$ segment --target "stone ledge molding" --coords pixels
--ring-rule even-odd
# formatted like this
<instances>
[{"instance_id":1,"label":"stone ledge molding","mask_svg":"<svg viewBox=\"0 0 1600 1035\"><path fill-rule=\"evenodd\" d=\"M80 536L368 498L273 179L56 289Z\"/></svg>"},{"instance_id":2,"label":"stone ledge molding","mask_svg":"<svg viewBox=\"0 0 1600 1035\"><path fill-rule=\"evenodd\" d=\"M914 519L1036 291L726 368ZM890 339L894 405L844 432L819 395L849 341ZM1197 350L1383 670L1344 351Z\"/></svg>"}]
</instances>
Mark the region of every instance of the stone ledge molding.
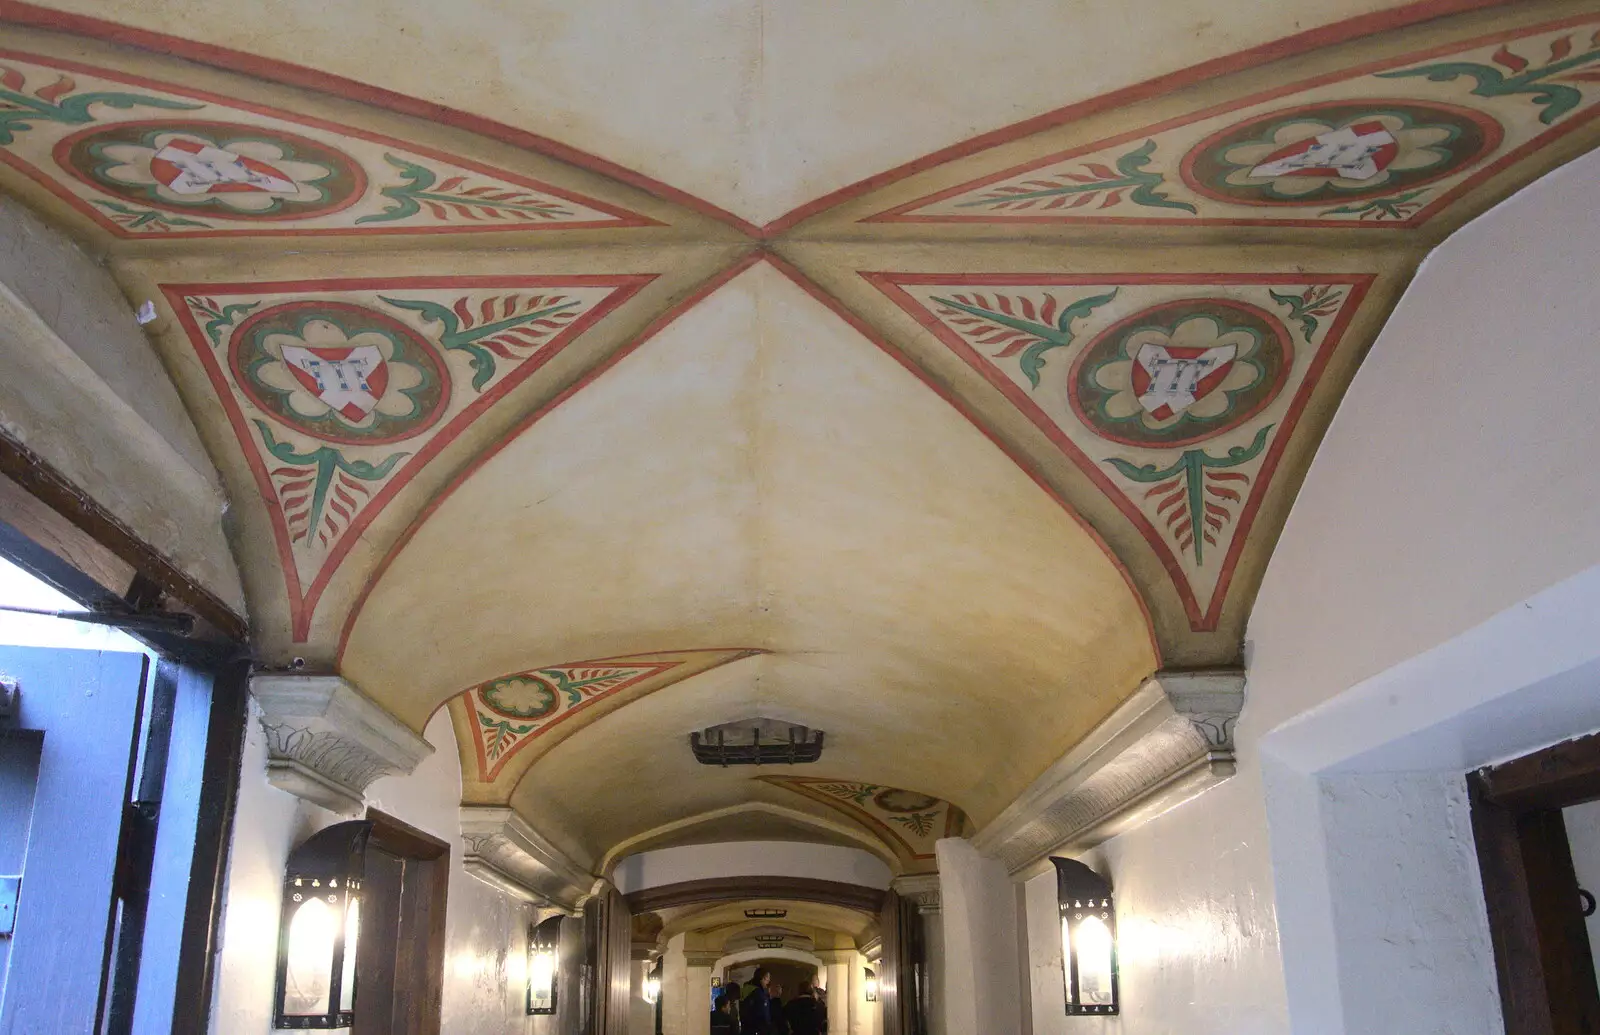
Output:
<instances>
[{"instance_id":1,"label":"stone ledge molding","mask_svg":"<svg viewBox=\"0 0 1600 1035\"><path fill-rule=\"evenodd\" d=\"M825 965L848 965L853 962L857 954L857 950L853 949L812 949L813 954Z\"/></svg>"},{"instance_id":2,"label":"stone ledge molding","mask_svg":"<svg viewBox=\"0 0 1600 1035\"><path fill-rule=\"evenodd\" d=\"M877 935L859 946L859 951L864 959L869 963L875 963L881 958L882 948L882 935Z\"/></svg>"},{"instance_id":3,"label":"stone ledge molding","mask_svg":"<svg viewBox=\"0 0 1600 1035\"><path fill-rule=\"evenodd\" d=\"M251 692L262 710L261 723L268 744L267 777L274 786L337 813L351 815L362 812L368 786L382 776L410 774L435 749L424 739L338 675L259 674L251 678Z\"/></svg>"},{"instance_id":4,"label":"stone ledge molding","mask_svg":"<svg viewBox=\"0 0 1600 1035\"><path fill-rule=\"evenodd\" d=\"M463 867L467 873L513 897L574 916L579 915L583 905L603 884L543 838L522 817L509 808L492 806L463 806L460 811L464 852Z\"/></svg>"},{"instance_id":5,"label":"stone ledge molding","mask_svg":"<svg viewBox=\"0 0 1600 1035\"><path fill-rule=\"evenodd\" d=\"M1233 775L1235 768L1233 732L1245 698L1245 674L1239 669L1163 670L1150 677L1134 695L1028 787L1016 800L972 839L979 852L1002 861L1014 879L1024 880L1045 871L1048 855L1079 853L1170 810Z\"/></svg>"},{"instance_id":6,"label":"stone ledge molding","mask_svg":"<svg viewBox=\"0 0 1600 1035\"><path fill-rule=\"evenodd\" d=\"M892 879L890 886L893 891L916 906L920 915L938 915L942 909L942 897L939 876L935 874L903 875Z\"/></svg>"},{"instance_id":7,"label":"stone ledge molding","mask_svg":"<svg viewBox=\"0 0 1600 1035\"><path fill-rule=\"evenodd\" d=\"M726 954L720 951L692 952L686 950L684 957L687 967L711 969Z\"/></svg>"}]
</instances>

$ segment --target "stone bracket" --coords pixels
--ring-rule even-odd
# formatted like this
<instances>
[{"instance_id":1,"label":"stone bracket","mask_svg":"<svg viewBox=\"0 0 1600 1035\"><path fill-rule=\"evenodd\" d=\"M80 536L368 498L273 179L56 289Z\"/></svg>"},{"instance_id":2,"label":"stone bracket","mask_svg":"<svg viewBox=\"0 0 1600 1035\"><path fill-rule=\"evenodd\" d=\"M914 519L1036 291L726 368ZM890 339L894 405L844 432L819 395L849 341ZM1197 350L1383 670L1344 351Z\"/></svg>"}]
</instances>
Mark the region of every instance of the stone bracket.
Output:
<instances>
[{"instance_id":1,"label":"stone bracket","mask_svg":"<svg viewBox=\"0 0 1600 1035\"><path fill-rule=\"evenodd\" d=\"M940 880L937 872L932 874L904 875L893 878L890 884L892 890L915 905L921 915L938 915L942 909L942 897Z\"/></svg>"},{"instance_id":2,"label":"stone bracket","mask_svg":"<svg viewBox=\"0 0 1600 1035\"><path fill-rule=\"evenodd\" d=\"M1231 776L1235 770L1233 732L1244 702L1245 677L1242 669L1162 670L1147 680L1133 696L1041 776L972 840L981 853L999 859L1016 880L1035 876L1049 854L1075 854L1144 823Z\"/></svg>"},{"instance_id":3,"label":"stone bracket","mask_svg":"<svg viewBox=\"0 0 1600 1035\"><path fill-rule=\"evenodd\" d=\"M337 675L258 674L251 678L251 692L262 709L261 723L266 736L268 754L267 775L272 785L339 814L360 814L368 786L381 776L410 774L434 749L427 741Z\"/></svg>"},{"instance_id":4,"label":"stone bracket","mask_svg":"<svg viewBox=\"0 0 1600 1035\"><path fill-rule=\"evenodd\" d=\"M511 896L576 916L596 885L596 878L570 860L535 831L524 819L510 808L495 806L463 806L460 810L464 850L463 867L471 875Z\"/></svg>"}]
</instances>

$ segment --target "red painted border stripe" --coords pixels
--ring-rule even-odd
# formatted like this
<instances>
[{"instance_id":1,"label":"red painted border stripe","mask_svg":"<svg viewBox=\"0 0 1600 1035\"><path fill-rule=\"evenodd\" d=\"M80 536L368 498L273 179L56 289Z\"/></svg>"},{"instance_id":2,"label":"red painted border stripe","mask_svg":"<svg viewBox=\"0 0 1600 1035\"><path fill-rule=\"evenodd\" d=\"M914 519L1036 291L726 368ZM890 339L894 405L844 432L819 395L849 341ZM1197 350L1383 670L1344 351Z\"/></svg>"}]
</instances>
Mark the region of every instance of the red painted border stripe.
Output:
<instances>
[{"instance_id":1,"label":"red painted border stripe","mask_svg":"<svg viewBox=\"0 0 1600 1035\"><path fill-rule=\"evenodd\" d=\"M573 384L519 422L498 442L478 454L431 499L389 548L372 572L351 607L340 635L335 662L341 668L352 630L373 589L399 554L436 510L469 478L547 414L614 366L716 290L761 259L760 252L751 252L729 267L700 284L694 291L651 322L642 332L626 342Z\"/></svg>"},{"instance_id":2,"label":"red painted border stripe","mask_svg":"<svg viewBox=\"0 0 1600 1035\"><path fill-rule=\"evenodd\" d=\"M602 175L718 221L755 237L760 231L754 224L676 187L548 137L455 109L296 64L121 24L103 19L59 11L16 0L0 0L0 22L77 35L173 56L226 71L337 96L468 131Z\"/></svg>"},{"instance_id":3,"label":"red painted border stripe","mask_svg":"<svg viewBox=\"0 0 1600 1035\"><path fill-rule=\"evenodd\" d=\"M1516 4L1517 0L1421 0L1404 6L1360 16L1289 36L1078 102L935 151L832 192L803 205L761 228L762 236L771 237L825 211L926 170L1075 121L1190 86L1201 81L1260 66L1366 36L1397 29L1456 14Z\"/></svg>"}]
</instances>

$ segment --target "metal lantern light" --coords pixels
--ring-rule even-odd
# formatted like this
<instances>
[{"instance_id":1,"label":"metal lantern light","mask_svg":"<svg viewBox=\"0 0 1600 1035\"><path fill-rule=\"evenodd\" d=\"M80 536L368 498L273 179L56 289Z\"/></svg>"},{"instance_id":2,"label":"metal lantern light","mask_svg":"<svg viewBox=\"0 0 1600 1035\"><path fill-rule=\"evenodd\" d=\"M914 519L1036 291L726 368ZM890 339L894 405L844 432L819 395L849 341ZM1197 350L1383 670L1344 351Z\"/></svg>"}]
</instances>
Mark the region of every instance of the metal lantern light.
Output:
<instances>
[{"instance_id":1,"label":"metal lantern light","mask_svg":"<svg viewBox=\"0 0 1600 1035\"><path fill-rule=\"evenodd\" d=\"M528 978L526 1011L528 1015L550 1015L556 1013L558 980L560 972L559 944L562 918L558 914L529 929L528 956Z\"/></svg>"},{"instance_id":2,"label":"metal lantern light","mask_svg":"<svg viewBox=\"0 0 1600 1035\"><path fill-rule=\"evenodd\" d=\"M366 845L373 825L367 821L353 821L332 825L313 835L292 852L285 870L279 934L274 1021L275 1029L345 1029L352 1025L357 982L356 967L359 941L361 893Z\"/></svg>"},{"instance_id":3,"label":"metal lantern light","mask_svg":"<svg viewBox=\"0 0 1600 1035\"><path fill-rule=\"evenodd\" d=\"M1118 977L1116 951L1116 919L1110 882L1076 860L1053 858L1057 873L1058 906L1061 924L1067 1015L1115 1015L1119 1013Z\"/></svg>"},{"instance_id":4,"label":"metal lantern light","mask_svg":"<svg viewBox=\"0 0 1600 1035\"><path fill-rule=\"evenodd\" d=\"M661 990L661 974L662 964L659 960L646 975L644 980L643 997L647 1003L655 1004L659 1002Z\"/></svg>"},{"instance_id":5,"label":"metal lantern light","mask_svg":"<svg viewBox=\"0 0 1600 1035\"><path fill-rule=\"evenodd\" d=\"M876 1002L878 998L878 982L874 971L870 968L864 968L864 997L866 1002Z\"/></svg>"}]
</instances>

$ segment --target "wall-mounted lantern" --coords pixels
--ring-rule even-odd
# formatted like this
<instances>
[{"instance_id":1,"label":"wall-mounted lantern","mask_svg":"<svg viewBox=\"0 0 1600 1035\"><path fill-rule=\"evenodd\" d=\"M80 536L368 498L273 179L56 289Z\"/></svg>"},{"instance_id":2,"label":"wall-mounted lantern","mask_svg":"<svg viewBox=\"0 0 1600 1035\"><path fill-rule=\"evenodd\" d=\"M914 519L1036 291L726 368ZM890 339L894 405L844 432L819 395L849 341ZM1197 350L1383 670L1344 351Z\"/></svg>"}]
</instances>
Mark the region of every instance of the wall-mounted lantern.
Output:
<instances>
[{"instance_id":1,"label":"wall-mounted lantern","mask_svg":"<svg viewBox=\"0 0 1600 1035\"><path fill-rule=\"evenodd\" d=\"M662 961L658 960L645 977L642 993L646 1002L654 1004L659 1002L661 994L662 972Z\"/></svg>"},{"instance_id":2,"label":"wall-mounted lantern","mask_svg":"<svg viewBox=\"0 0 1600 1035\"><path fill-rule=\"evenodd\" d=\"M1058 905L1061 925L1067 1015L1115 1015L1119 1013L1118 977L1116 951L1116 920L1110 882L1076 860L1053 858L1057 873Z\"/></svg>"},{"instance_id":3,"label":"wall-mounted lantern","mask_svg":"<svg viewBox=\"0 0 1600 1035\"><path fill-rule=\"evenodd\" d=\"M864 997L866 1002L876 1002L878 998L878 982L874 971L870 968L864 968Z\"/></svg>"},{"instance_id":4,"label":"wall-mounted lantern","mask_svg":"<svg viewBox=\"0 0 1600 1035\"><path fill-rule=\"evenodd\" d=\"M550 1015L556 1013L558 980L560 972L559 944L562 919L558 914L529 929L528 956L528 978L526 1011L528 1015Z\"/></svg>"},{"instance_id":5,"label":"wall-mounted lantern","mask_svg":"<svg viewBox=\"0 0 1600 1035\"><path fill-rule=\"evenodd\" d=\"M274 1028L295 1030L348 1028L352 1025L357 983L356 966L359 942L361 893L365 852L372 825L369 821L351 821L330 826L313 835L291 853L285 871L279 933Z\"/></svg>"}]
</instances>

